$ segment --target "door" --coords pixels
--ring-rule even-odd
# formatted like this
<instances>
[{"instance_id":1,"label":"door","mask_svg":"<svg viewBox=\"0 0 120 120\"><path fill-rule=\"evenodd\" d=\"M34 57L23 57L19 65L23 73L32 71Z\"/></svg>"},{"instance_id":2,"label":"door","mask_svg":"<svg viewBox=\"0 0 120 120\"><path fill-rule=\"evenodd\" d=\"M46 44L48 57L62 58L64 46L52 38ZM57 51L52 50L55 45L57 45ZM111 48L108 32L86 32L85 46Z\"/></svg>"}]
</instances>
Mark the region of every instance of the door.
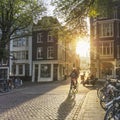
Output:
<instances>
[{"instance_id":1,"label":"door","mask_svg":"<svg viewBox=\"0 0 120 120\"><path fill-rule=\"evenodd\" d=\"M38 80L38 64L35 64L35 82L39 81Z\"/></svg>"}]
</instances>

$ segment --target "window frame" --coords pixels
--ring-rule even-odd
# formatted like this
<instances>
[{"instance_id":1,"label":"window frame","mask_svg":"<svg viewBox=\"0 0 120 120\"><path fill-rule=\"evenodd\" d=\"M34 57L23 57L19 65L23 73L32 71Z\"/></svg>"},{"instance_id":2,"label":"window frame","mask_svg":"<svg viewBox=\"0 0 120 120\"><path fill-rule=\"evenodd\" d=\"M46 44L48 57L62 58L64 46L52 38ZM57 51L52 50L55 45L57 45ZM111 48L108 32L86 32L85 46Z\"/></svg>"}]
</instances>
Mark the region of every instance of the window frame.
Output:
<instances>
[{"instance_id":1,"label":"window frame","mask_svg":"<svg viewBox=\"0 0 120 120\"><path fill-rule=\"evenodd\" d=\"M54 59L54 47L52 46L48 46L47 49L47 59Z\"/></svg>"},{"instance_id":2,"label":"window frame","mask_svg":"<svg viewBox=\"0 0 120 120\"><path fill-rule=\"evenodd\" d=\"M104 41L105 42L100 42L100 48L99 46L100 56L113 56L114 54L114 42L110 41L111 42L106 41L108 42ZM105 44L106 44L106 45L105 46Z\"/></svg>"},{"instance_id":3,"label":"window frame","mask_svg":"<svg viewBox=\"0 0 120 120\"><path fill-rule=\"evenodd\" d=\"M52 32L48 32L47 38L47 42L54 42L53 37L51 33Z\"/></svg>"},{"instance_id":4,"label":"window frame","mask_svg":"<svg viewBox=\"0 0 120 120\"><path fill-rule=\"evenodd\" d=\"M40 31L38 34L37 32L37 43L42 43L43 42L42 37L43 39L43 35Z\"/></svg>"},{"instance_id":5,"label":"window frame","mask_svg":"<svg viewBox=\"0 0 120 120\"><path fill-rule=\"evenodd\" d=\"M39 47L37 48L37 59L43 59L43 47ZM39 55L39 54L41 54ZM40 51L39 50L40 50ZM39 53L40 52L40 53Z\"/></svg>"},{"instance_id":6,"label":"window frame","mask_svg":"<svg viewBox=\"0 0 120 120\"><path fill-rule=\"evenodd\" d=\"M99 38L108 37L113 37L114 35L114 26L113 22L100 22L99 25Z\"/></svg>"}]
</instances>

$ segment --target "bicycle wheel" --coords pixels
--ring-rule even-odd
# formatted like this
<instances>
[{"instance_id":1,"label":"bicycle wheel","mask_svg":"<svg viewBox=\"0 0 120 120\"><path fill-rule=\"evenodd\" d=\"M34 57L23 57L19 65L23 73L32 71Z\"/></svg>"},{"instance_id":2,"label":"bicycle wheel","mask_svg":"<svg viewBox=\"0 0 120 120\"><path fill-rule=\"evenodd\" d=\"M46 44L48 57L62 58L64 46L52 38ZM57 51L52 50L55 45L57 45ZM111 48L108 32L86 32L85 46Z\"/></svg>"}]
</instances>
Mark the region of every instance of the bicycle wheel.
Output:
<instances>
[{"instance_id":1,"label":"bicycle wheel","mask_svg":"<svg viewBox=\"0 0 120 120\"><path fill-rule=\"evenodd\" d=\"M118 108L115 108L115 106L111 106L106 112L105 117L104 115L104 120L120 120L120 112Z\"/></svg>"},{"instance_id":2,"label":"bicycle wheel","mask_svg":"<svg viewBox=\"0 0 120 120\"><path fill-rule=\"evenodd\" d=\"M68 97L71 98L75 98L75 93L74 88L73 88L69 90L69 94Z\"/></svg>"},{"instance_id":3,"label":"bicycle wheel","mask_svg":"<svg viewBox=\"0 0 120 120\"><path fill-rule=\"evenodd\" d=\"M75 85L74 87L74 84L71 84L69 92L69 95L67 95L71 98L75 98L77 89Z\"/></svg>"}]
</instances>

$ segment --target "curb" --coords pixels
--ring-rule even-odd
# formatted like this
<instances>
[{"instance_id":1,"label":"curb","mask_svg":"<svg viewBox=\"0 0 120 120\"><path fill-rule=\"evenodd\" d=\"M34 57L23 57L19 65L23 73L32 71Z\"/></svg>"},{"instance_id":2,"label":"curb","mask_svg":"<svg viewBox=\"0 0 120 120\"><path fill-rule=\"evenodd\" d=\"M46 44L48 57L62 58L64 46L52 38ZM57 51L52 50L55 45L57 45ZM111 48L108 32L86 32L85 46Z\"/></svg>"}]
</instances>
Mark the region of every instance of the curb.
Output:
<instances>
[{"instance_id":1,"label":"curb","mask_svg":"<svg viewBox=\"0 0 120 120\"><path fill-rule=\"evenodd\" d=\"M83 104L81 108L81 110L78 116L79 119L77 120L103 120L104 118L105 111L102 109L99 103L99 98L97 96L96 90L91 90L93 91L88 92L86 96Z\"/></svg>"}]
</instances>

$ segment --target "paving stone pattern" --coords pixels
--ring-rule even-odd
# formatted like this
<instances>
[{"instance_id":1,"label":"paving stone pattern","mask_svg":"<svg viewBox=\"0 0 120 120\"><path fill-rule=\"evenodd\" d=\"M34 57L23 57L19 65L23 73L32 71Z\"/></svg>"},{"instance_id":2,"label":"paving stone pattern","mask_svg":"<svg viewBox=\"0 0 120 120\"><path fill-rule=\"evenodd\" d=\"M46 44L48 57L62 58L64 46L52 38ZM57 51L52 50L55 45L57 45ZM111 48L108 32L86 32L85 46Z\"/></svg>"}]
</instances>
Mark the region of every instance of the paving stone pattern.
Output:
<instances>
[{"instance_id":1,"label":"paving stone pattern","mask_svg":"<svg viewBox=\"0 0 120 120\"><path fill-rule=\"evenodd\" d=\"M75 99L67 99L69 87L69 85L64 85L60 86L56 85L42 85L40 86L35 86L31 88L25 88L13 93L0 96L0 120L72 120L78 115L77 111L79 107L82 103L82 100L85 96L85 94L77 94ZM47 89L49 90L46 90Z\"/></svg>"},{"instance_id":2,"label":"paving stone pattern","mask_svg":"<svg viewBox=\"0 0 120 120\"><path fill-rule=\"evenodd\" d=\"M76 96L75 99L68 99L68 94L70 86L69 83L71 81L62 81L64 82L59 82L43 84L36 84L32 85L30 84L19 89L14 89L13 91L3 94L0 93L0 120L103 120L104 118L105 112L101 107L99 103L99 100L97 96L96 89L98 86L93 87L91 86L86 86L84 87L81 83L79 86L79 91Z\"/></svg>"}]
</instances>

